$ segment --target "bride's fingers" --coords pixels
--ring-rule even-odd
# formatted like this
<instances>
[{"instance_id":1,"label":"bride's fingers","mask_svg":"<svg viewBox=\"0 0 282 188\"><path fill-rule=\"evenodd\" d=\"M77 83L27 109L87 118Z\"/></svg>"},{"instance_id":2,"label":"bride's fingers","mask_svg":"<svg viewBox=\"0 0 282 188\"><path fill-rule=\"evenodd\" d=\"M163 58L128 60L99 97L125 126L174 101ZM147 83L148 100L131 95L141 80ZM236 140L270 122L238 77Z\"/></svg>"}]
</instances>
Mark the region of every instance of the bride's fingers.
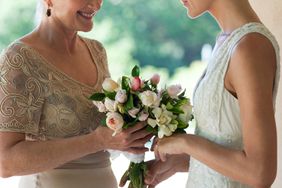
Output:
<instances>
[{"instance_id":1,"label":"bride's fingers","mask_svg":"<svg viewBox=\"0 0 282 188\"><path fill-rule=\"evenodd\" d=\"M157 160L160 160L160 157L159 152L157 148L158 147L154 147L154 151L155 157Z\"/></svg>"},{"instance_id":2,"label":"bride's fingers","mask_svg":"<svg viewBox=\"0 0 282 188\"><path fill-rule=\"evenodd\" d=\"M154 179L151 183L152 188L153 188L163 181L167 179L173 175L173 174L170 170L168 171L167 171L161 174L158 174L158 176L154 178Z\"/></svg>"},{"instance_id":3,"label":"bride's fingers","mask_svg":"<svg viewBox=\"0 0 282 188\"><path fill-rule=\"evenodd\" d=\"M155 137L151 146L150 151L154 151L154 149L159 140L159 138L157 137Z\"/></svg>"}]
</instances>

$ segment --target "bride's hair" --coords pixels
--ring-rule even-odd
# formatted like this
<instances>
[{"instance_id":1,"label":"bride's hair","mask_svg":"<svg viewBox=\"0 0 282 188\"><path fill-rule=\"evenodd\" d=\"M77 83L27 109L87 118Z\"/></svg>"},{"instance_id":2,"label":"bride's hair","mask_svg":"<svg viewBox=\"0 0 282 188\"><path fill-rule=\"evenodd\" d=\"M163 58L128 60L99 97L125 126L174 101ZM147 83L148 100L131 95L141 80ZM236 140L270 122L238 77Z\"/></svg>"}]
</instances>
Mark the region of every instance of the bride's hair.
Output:
<instances>
[{"instance_id":1,"label":"bride's hair","mask_svg":"<svg viewBox=\"0 0 282 188\"><path fill-rule=\"evenodd\" d=\"M43 17L44 11L45 10L43 0L37 0L37 5L34 21L36 26L39 25Z\"/></svg>"}]
</instances>

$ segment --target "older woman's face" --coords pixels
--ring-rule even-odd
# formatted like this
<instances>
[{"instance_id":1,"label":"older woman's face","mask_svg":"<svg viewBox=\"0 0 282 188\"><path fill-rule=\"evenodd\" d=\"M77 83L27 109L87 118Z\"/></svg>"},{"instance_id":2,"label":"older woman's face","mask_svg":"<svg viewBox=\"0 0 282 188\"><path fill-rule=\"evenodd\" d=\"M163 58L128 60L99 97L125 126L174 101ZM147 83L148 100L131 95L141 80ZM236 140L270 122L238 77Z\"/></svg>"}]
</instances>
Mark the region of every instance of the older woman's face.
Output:
<instances>
[{"instance_id":1,"label":"older woman's face","mask_svg":"<svg viewBox=\"0 0 282 188\"><path fill-rule=\"evenodd\" d=\"M188 13L187 13L189 17L194 18L195 18L201 15L207 11L208 11L210 7L214 0L180 0L184 7L187 9Z\"/></svg>"},{"instance_id":2,"label":"older woman's face","mask_svg":"<svg viewBox=\"0 0 282 188\"><path fill-rule=\"evenodd\" d=\"M66 29L78 31L84 31L86 32L91 30L93 26L93 22L92 20L93 18L101 7L103 0L51 0L53 6L52 7L52 16L55 20L60 22Z\"/></svg>"}]
</instances>

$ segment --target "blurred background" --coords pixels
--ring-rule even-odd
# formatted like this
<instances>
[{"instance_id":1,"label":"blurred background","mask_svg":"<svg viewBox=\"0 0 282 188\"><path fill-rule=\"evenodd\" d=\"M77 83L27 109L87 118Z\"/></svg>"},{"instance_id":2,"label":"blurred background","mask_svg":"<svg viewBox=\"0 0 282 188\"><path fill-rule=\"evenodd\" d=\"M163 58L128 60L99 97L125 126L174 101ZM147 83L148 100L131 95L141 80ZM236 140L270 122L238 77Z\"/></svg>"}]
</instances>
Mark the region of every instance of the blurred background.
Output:
<instances>
[{"instance_id":1,"label":"blurred background","mask_svg":"<svg viewBox=\"0 0 282 188\"><path fill-rule=\"evenodd\" d=\"M98 40L104 45L107 51L110 71L113 78L116 79L125 74L129 75L132 67L137 64L141 66L142 78L148 78L155 73L161 74L161 85L180 84L187 89L187 96L192 98L193 89L204 68L211 55L216 36L219 31L217 25L210 15L206 14L196 20L192 20L187 17L186 11L178 0L173 1L163 0L151 1L147 0L143 1L123 0L105 0L102 8L94 19L94 29L88 33L81 33L81 35ZM35 15L36 10L37 0L19 0L15 1L7 0L0 0L0 51L16 39L30 32L36 27L38 20ZM174 186L180 188L185 187L185 182L187 178L187 173L178 173L170 179L158 186L158 188L170 188ZM120 157L113 161L113 167L118 179L127 168L128 162L125 158ZM0 188L17 188L19 177L7 179L0 179ZM150 153L147 156L148 160L154 156Z\"/></svg>"}]
</instances>

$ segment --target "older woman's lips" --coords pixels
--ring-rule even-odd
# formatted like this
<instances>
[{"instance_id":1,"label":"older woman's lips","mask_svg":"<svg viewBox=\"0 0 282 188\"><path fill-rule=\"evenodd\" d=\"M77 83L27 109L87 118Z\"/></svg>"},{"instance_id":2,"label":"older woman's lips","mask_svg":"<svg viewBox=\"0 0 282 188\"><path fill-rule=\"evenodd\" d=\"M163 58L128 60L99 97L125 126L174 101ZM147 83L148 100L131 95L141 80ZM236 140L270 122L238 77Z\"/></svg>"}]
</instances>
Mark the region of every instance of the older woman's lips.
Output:
<instances>
[{"instance_id":1,"label":"older woman's lips","mask_svg":"<svg viewBox=\"0 0 282 188\"><path fill-rule=\"evenodd\" d=\"M78 11L78 14L84 18L89 20L93 18L93 15L94 17L97 12L97 11L87 13L87 12Z\"/></svg>"}]
</instances>

